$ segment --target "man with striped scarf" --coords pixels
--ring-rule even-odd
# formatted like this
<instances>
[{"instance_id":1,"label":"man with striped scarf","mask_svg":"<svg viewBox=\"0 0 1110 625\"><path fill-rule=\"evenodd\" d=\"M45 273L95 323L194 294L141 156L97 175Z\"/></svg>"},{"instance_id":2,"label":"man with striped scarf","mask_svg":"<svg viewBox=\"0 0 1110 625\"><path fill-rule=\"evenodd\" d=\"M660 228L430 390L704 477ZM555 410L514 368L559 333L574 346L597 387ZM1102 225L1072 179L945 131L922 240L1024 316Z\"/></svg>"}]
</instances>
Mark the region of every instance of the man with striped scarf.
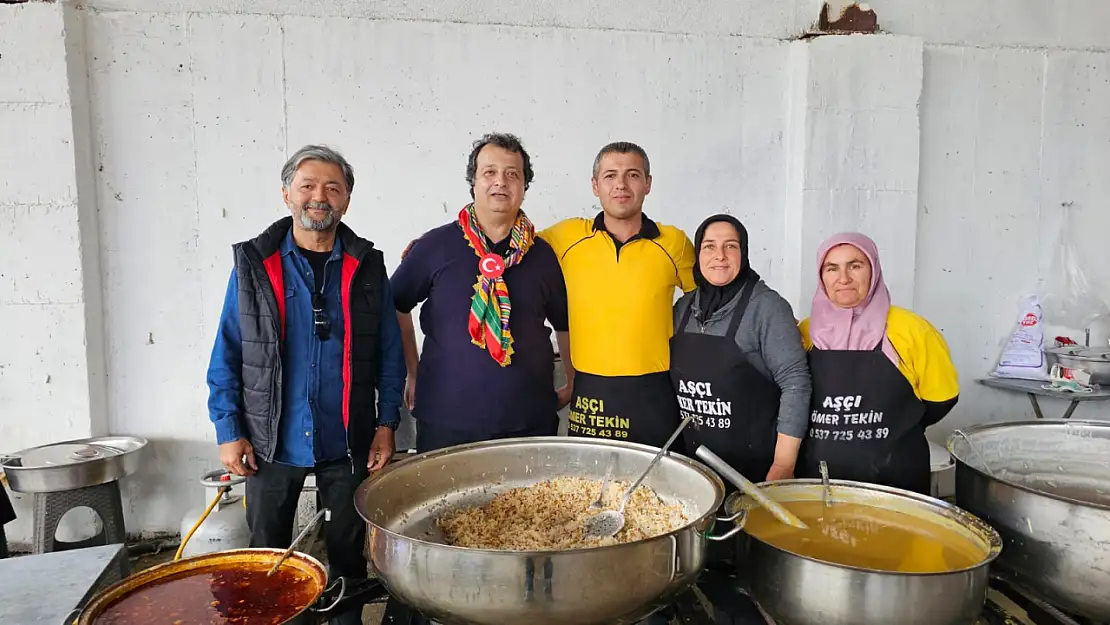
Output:
<instances>
[{"instance_id":1,"label":"man with striped scarf","mask_svg":"<svg viewBox=\"0 0 1110 625\"><path fill-rule=\"evenodd\" d=\"M422 235L409 246L390 281L401 326L408 374L405 399L417 423L417 452L422 452L460 444L510 437L556 435L558 428L558 410L569 402L570 383L557 391L553 386L555 358L546 321L555 331L561 354L569 354L566 290L559 262L552 248L535 234L535 228L521 207L534 175L528 153L514 135L497 133L487 134L473 144L465 173L473 201L462 206L453 220ZM420 324L425 338L422 353L418 356L411 311L421 303ZM570 381L573 373L568 360L563 362Z\"/></svg>"}]
</instances>

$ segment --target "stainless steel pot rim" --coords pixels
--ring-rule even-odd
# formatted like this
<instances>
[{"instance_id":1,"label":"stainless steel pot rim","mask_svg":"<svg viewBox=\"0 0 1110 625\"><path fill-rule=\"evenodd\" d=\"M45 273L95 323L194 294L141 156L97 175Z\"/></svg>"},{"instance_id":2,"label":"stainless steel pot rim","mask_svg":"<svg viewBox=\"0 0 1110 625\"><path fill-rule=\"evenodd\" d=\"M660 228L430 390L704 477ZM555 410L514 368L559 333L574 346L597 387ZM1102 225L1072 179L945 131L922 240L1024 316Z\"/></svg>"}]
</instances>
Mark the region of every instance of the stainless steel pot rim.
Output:
<instances>
[{"instance_id":1,"label":"stainless steel pot rim","mask_svg":"<svg viewBox=\"0 0 1110 625\"><path fill-rule=\"evenodd\" d=\"M123 455L129 455L145 448L150 442L144 437L129 435L106 435L53 442L27 448L12 453L0 454L0 466L2 470L10 473L33 472L38 473L52 471L66 470L76 465L107 461ZM15 461L20 461L30 453L53 448L62 448L69 446L77 446L98 447L113 452L108 455L100 455L64 464L49 464L26 466L11 463ZM113 446L105 442L124 441L128 444L126 448Z\"/></svg>"},{"instance_id":2,"label":"stainless steel pot rim","mask_svg":"<svg viewBox=\"0 0 1110 625\"><path fill-rule=\"evenodd\" d=\"M1016 489L1040 496L1070 504L1100 510L1110 511L1110 505L1096 503L1061 495L1044 490L1037 489L1021 483L992 475L976 468L959 457L953 448L955 439L962 437L958 434L954 433L949 435L946 445L950 454L963 467L989 479L999 482ZM982 423L959 429L963 434L968 435L993 429L1016 426L1031 427L1040 427L1066 425L1079 425L1110 429L1110 422L1094 420L1060 419L1044 419Z\"/></svg>"},{"instance_id":3,"label":"stainless steel pot rim","mask_svg":"<svg viewBox=\"0 0 1110 625\"><path fill-rule=\"evenodd\" d=\"M172 560L152 566L136 573L133 575L142 575L144 579L156 579L160 577L162 571L180 567L183 561L191 560L200 561L208 559L213 561L213 565L220 564L221 557L232 557L240 555L265 554L280 556L284 554L285 549L279 548L247 547L200 554L177 560ZM305 562L324 573L325 581L332 581L327 577L328 570L319 559L305 552L295 550L290 553L290 558Z\"/></svg>"},{"instance_id":4,"label":"stainless steel pot rim","mask_svg":"<svg viewBox=\"0 0 1110 625\"><path fill-rule=\"evenodd\" d=\"M277 556L283 555L286 549L250 547L206 553L161 563L134 573L94 593L86 604L73 612L78 615L76 620L67 619L66 623L76 623L94 609L106 609L149 584L167 578L175 569L179 569L190 562L212 561L212 566L218 566L227 559L243 555L267 554ZM306 553L294 550L286 561L294 560L303 562L320 573L323 581L316 599L297 614L303 614L313 605L328 588L331 582L328 570L318 559ZM108 599L113 593L119 596ZM116 593L121 588L126 589L121 593Z\"/></svg>"},{"instance_id":5,"label":"stainless steel pot rim","mask_svg":"<svg viewBox=\"0 0 1110 625\"><path fill-rule=\"evenodd\" d=\"M378 532L423 546L431 546L470 554L501 555L516 557L552 557L585 553L616 552L637 547L650 542L674 540L674 536L715 517L717 510L724 501L724 484L720 477L705 464L671 450L663 458L672 459L693 468L715 484L718 498L713 509L680 527L658 536L631 542L605 546L558 550L534 551L519 551L469 548L425 540L394 532L371 521L359 511L365 522ZM450 454L475 449L486 449L523 443L566 442L607 447L619 447L655 454L659 448L643 444L603 439L577 438L564 436L544 436L540 437L518 437L464 444L418 454L390 464L365 480L356 491L356 498L361 501L365 499L374 482L401 468L419 460L429 460ZM698 532L705 535L711 529L710 525Z\"/></svg>"},{"instance_id":6,"label":"stainless steel pot rim","mask_svg":"<svg viewBox=\"0 0 1110 625\"><path fill-rule=\"evenodd\" d=\"M1047 349L1046 352L1061 356L1065 356L1077 360L1095 362L1107 362L1110 358L1110 348L1102 347L1076 346L1066 345Z\"/></svg>"},{"instance_id":7,"label":"stainless steel pot rim","mask_svg":"<svg viewBox=\"0 0 1110 625\"><path fill-rule=\"evenodd\" d=\"M855 481L830 479L828 483L832 486L840 486L897 495L949 511L969 523L977 531L987 536L990 547L985 558L979 562L968 567L939 572L921 573L886 571L836 563L789 551L775 546L745 532L748 537L778 552L824 565L846 570L896 577L923 577L942 576L971 571L990 565L1000 554L1003 546L1000 534L991 526L969 512L945 501L913 492L882 485ZM792 479L757 483L756 487L763 488L770 486L823 486L823 480L811 478ZM726 512L730 514L734 513L735 502L744 498L744 494L738 491L730 495L726 503ZM730 507L729 501L734 502Z\"/></svg>"}]
</instances>

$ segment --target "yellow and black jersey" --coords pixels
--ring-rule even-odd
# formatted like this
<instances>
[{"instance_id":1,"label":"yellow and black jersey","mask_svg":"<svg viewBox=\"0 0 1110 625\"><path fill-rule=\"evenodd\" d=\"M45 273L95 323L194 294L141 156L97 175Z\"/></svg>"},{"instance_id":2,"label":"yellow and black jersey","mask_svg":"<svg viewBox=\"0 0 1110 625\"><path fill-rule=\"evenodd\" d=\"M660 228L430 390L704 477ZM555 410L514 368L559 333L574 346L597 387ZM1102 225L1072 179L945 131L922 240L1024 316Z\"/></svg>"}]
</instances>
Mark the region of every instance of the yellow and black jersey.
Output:
<instances>
[{"instance_id":1,"label":"yellow and black jersey","mask_svg":"<svg viewBox=\"0 0 1110 625\"><path fill-rule=\"evenodd\" d=\"M683 231L675 227L656 223L644 215L640 233L619 245L606 231L602 212L595 219L573 218L562 221L539 233L554 249L559 258L567 287L572 361L576 370L600 376L630 376L669 371L669 340L673 332L672 310L676 287L687 293L695 288L692 272L695 257L692 243Z\"/></svg>"},{"instance_id":2,"label":"yellow and black jersey","mask_svg":"<svg viewBox=\"0 0 1110 625\"><path fill-rule=\"evenodd\" d=\"M899 370L909 382L918 398L928 404L953 404L959 393L958 374L952 361L947 343L939 331L922 317L904 308L891 306L888 313L886 334L899 358ZM809 318L799 325L806 351L813 347L809 332Z\"/></svg>"}]
</instances>

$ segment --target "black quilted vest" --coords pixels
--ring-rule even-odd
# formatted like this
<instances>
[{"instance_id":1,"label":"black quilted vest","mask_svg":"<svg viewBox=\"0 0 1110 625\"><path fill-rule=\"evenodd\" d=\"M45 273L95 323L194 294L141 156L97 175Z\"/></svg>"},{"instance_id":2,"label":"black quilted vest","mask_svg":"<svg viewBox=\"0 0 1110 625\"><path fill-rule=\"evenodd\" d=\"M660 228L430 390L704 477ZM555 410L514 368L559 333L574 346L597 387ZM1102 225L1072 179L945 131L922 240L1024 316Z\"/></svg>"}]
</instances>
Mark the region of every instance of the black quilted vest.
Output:
<instances>
[{"instance_id":1,"label":"black quilted vest","mask_svg":"<svg viewBox=\"0 0 1110 625\"><path fill-rule=\"evenodd\" d=\"M268 462L273 460L282 412L282 348L284 299L280 307L274 286L282 284L280 246L292 225L292 217L286 217L274 223L255 239L235 244L233 248L239 292L239 318L242 337L242 388L243 417L249 440L260 458ZM345 324L349 329L345 336L344 378L348 454L359 459L367 455L377 425L376 392L380 355L381 288L385 276L384 255L368 241L359 237L342 222L336 230L344 251L343 282Z\"/></svg>"}]
</instances>

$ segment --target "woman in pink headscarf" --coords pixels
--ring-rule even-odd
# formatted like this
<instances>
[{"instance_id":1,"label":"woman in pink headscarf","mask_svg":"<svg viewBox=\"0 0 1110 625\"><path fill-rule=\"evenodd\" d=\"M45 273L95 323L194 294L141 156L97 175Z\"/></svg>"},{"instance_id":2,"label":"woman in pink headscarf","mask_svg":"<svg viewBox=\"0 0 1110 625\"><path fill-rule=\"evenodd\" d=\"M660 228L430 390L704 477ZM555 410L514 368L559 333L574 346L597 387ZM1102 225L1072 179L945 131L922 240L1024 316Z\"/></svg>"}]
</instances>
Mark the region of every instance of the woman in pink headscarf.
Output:
<instances>
[{"instance_id":1,"label":"woman in pink headscarf","mask_svg":"<svg viewBox=\"0 0 1110 625\"><path fill-rule=\"evenodd\" d=\"M891 305L890 295L882 276L877 246L869 237L858 233L841 233L828 238L818 250L817 267L820 283L813 298L811 316L799 325L807 351L812 382L810 429L799 453L797 477L820 477L819 465L826 462L830 478L881 484L925 494L930 493L930 456L924 429L942 419L958 401L958 378L943 336L927 321L911 311Z\"/></svg>"}]
</instances>

